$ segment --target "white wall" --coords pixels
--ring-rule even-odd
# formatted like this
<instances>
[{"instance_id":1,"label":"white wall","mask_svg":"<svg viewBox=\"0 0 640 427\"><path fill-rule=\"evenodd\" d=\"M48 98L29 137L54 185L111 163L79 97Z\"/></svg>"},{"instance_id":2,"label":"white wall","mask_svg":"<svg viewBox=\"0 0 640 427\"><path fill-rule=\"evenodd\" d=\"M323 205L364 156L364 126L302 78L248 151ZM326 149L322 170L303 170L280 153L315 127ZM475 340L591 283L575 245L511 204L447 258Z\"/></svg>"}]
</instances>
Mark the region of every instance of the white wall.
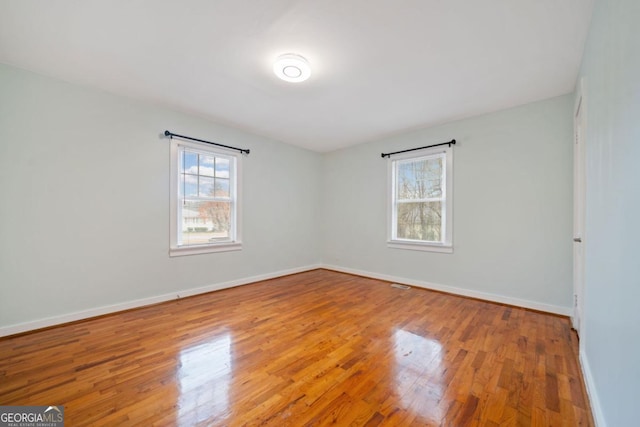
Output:
<instances>
[{"instance_id":1,"label":"white wall","mask_svg":"<svg viewBox=\"0 0 640 427\"><path fill-rule=\"evenodd\" d=\"M112 305L121 308L131 302L216 284L228 283L317 264L319 260L319 200L317 193L321 155L238 131L187 115L0 65L0 327L8 333L46 324L45 318L68 320L70 314ZM169 140L159 138L164 129L252 150L244 162L244 247L243 251L169 258Z\"/></svg>"},{"instance_id":2,"label":"white wall","mask_svg":"<svg viewBox=\"0 0 640 427\"><path fill-rule=\"evenodd\" d=\"M639 258L640 236L640 155L640 34L637 29L640 18L640 2L636 0L596 1L582 66L581 76L585 78L586 94L587 203L585 236L586 268L585 310L581 341L581 355L596 417L600 425L613 427L638 425L638 386L640 382L640 312L640 262Z\"/></svg>"},{"instance_id":3,"label":"white wall","mask_svg":"<svg viewBox=\"0 0 640 427\"><path fill-rule=\"evenodd\" d=\"M323 167L323 262L349 271L373 273L380 277L402 279L407 282L564 313L571 313L572 288L572 94L549 100L389 138L327 154ZM454 189L453 254L434 253L386 248L387 161L381 158L380 153L394 151L447 141L454 138L458 141L454 149Z\"/></svg>"}]
</instances>

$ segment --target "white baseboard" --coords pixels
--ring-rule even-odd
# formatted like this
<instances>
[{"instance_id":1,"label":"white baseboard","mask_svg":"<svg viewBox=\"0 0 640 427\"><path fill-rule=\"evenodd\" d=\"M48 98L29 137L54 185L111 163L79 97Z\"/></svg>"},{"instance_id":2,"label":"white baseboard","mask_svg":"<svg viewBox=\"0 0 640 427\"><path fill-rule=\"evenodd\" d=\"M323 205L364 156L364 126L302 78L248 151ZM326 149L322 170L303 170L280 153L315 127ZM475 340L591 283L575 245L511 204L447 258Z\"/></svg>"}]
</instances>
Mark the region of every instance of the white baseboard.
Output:
<instances>
[{"instance_id":1,"label":"white baseboard","mask_svg":"<svg viewBox=\"0 0 640 427\"><path fill-rule=\"evenodd\" d=\"M487 293L394 276L325 264L318 264L285 270L224 282L208 285L203 287L179 290L161 295L95 308L36 320L17 324L0 327L0 337L21 333L121 311L145 306L176 299L243 285L260 281L311 270L321 268L388 281L465 296L532 309L557 314L570 316L572 312L571 308L545 304Z\"/></svg>"},{"instance_id":2,"label":"white baseboard","mask_svg":"<svg viewBox=\"0 0 640 427\"><path fill-rule=\"evenodd\" d=\"M581 347L579 355L580 366L582 371L582 375L584 380L595 424L596 427L606 427L606 422L602 410L592 374L587 357L586 357L582 348Z\"/></svg>"},{"instance_id":3,"label":"white baseboard","mask_svg":"<svg viewBox=\"0 0 640 427\"><path fill-rule=\"evenodd\" d=\"M98 307L76 312L55 316L17 324L0 327L0 337L21 333L57 325L112 313L159 303L167 301L214 291L248 284L260 281L316 269L321 268L321 265L310 265L308 266L279 271L230 281L218 283L196 288L177 290L173 292L116 304Z\"/></svg>"},{"instance_id":4,"label":"white baseboard","mask_svg":"<svg viewBox=\"0 0 640 427\"><path fill-rule=\"evenodd\" d=\"M352 274L419 287L483 300L505 304L566 316L571 316L573 312L572 308L542 303L477 291L427 282L418 280L410 279L389 275L324 264L321 268Z\"/></svg>"}]
</instances>

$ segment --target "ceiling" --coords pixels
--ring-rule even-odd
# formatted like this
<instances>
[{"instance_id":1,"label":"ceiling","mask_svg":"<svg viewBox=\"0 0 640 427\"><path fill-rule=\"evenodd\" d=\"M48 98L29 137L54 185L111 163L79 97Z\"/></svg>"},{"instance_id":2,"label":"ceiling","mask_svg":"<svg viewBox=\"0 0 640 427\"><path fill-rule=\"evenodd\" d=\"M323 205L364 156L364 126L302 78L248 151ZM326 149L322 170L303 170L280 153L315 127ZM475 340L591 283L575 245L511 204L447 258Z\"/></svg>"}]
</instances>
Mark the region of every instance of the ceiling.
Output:
<instances>
[{"instance_id":1,"label":"ceiling","mask_svg":"<svg viewBox=\"0 0 640 427\"><path fill-rule=\"evenodd\" d=\"M190 113L224 124L321 153L411 130L561 95L574 90L594 0L158 0L54 0L0 0L0 62ZM311 79L299 84L279 81L272 72L272 62L278 55L290 52L305 55L312 67Z\"/></svg>"}]
</instances>

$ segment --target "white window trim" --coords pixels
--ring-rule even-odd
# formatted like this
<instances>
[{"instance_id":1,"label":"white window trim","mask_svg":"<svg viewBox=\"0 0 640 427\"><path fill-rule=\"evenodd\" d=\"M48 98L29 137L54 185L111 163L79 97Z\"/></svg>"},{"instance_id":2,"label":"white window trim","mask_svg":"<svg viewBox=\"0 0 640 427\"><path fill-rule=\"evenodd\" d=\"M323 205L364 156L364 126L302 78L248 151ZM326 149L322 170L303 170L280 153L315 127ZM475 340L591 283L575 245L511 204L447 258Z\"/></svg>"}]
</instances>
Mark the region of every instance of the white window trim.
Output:
<instances>
[{"instance_id":1,"label":"white window trim","mask_svg":"<svg viewBox=\"0 0 640 427\"><path fill-rule=\"evenodd\" d=\"M413 250L446 253L453 253L453 232L452 228L453 222L453 151L452 147L440 146L412 152L395 155L387 161L387 167L388 174L387 183L387 192L388 196L387 209L387 247L397 249ZM445 196L444 235L444 240L442 243L436 242L429 242L394 238L394 226L396 222L395 195L395 162L401 160L412 159L444 153L445 153L446 162L445 165L445 179L446 179L444 191Z\"/></svg>"},{"instance_id":2,"label":"white window trim","mask_svg":"<svg viewBox=\"0 0 640 427\"><path fill-rule=\"evenodd\" d=\"M169 257L242 250L242 205L241 201L242 189L242 155L233 151L204 144L172 139L171 143L170 190L170 240ZM179 174L180 170L178 153L180 146L196 151L233 157L235 158L235 185L233 189L235 204L235 221L232 225L235 229L235 240L213 243L204 245L184 246L178 246L178 231L180 226L179 222L178 207Z\"/></svg>"}]
</instances>

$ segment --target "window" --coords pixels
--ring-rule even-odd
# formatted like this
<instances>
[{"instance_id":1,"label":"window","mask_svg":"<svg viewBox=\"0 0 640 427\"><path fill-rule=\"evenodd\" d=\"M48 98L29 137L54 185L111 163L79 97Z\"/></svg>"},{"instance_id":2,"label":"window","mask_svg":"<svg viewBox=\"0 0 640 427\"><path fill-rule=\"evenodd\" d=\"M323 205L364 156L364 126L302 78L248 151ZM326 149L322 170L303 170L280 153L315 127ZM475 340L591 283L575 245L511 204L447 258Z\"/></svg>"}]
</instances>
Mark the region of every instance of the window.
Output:
<instances>
[{"instance_id":1,"label":"window","mask_svg":"<svg viewBox=\"0 0 640 427\"><path fill-rule=\"evenodd\" d=\"M452 243L452 171L453 161L451 148L438 147L433 149L427 149L418 154L414 152L397 156L389 161L390 201L388 247L441 252L453 252Z\"/></svg>"},{"instance_id":2,"label":"window","mask_svg":"<svg viewBox=\"0 0 640 427\"><path fill-rule=\"evenodd\" d=\"M241 155L202 144L172 140L171 145L171 228L170 255L174 256L234 250L241 250L240 215L240 171Z\"/></svg>"}]
</instances>

